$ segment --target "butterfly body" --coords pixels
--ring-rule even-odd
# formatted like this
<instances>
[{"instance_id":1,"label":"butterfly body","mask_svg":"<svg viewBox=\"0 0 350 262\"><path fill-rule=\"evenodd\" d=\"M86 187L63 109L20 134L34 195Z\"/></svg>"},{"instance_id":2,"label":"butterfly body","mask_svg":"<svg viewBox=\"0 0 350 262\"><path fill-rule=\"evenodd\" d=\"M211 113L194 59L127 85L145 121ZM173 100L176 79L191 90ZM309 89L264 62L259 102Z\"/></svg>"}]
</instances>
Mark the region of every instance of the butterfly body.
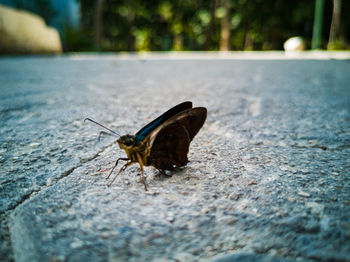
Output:
<instances>
[{"instance_id":1,"label":"butterfly body","mask_svg":"<svg viewBox=\"0 0 350 262\"><path fill-rule=\"evenodd\" d=\"M138 141L135 136L129 135L124 135L126 136L121 136L117 141L121 149L125 150L126 153L129 160L135 163L135 162L139 162L139 158L143 159L142 160L142 164L146 166L148 165L147 163L147 159L150 153L150 149L147 145L146 141L142 142Z\"/></svg>"},{"instance_id":2,"label":"butterfly body","mask_svg":"<svg viewBox=\"0 0 350 262\"><path fill-rule=\"evenodd\" d=\"M126 152L127 158L119 158L107 178L111 175L120 160L127 161L109 185L113 183L116 177L129 166L137 162L141 168L142 180L146 191L147 189L143 166L152 166L156 168L160 171L169 170L186 165L188 161L187 155L189 150L190 143L199 130L203 125L206 119L207 113L206 108L202 107L192 108L192 102L183 102L167 111L144 127L134 135L126 135L122 136L117 140L119 147Z\"/></svg>"}]
</instances>

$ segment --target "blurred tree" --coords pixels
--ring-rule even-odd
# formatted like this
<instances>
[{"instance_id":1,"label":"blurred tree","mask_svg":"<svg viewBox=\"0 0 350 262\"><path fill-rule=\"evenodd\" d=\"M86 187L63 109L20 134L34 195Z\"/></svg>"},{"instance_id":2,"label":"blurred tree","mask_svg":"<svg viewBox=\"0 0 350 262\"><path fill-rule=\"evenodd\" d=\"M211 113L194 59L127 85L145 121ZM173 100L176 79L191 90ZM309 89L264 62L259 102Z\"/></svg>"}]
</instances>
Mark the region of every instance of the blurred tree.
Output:
<instances>
[{"instance_id":1,"label":"blurred tree","mask_svg":"<svg viewBox=\"0 0 350 262\"><path fill-rule=\"evenodd\" d=\"M329 35L329 39L327 47L327 49L334 49L339 45L340 35L341 15L341 0L333 0L333 12L331 26Z\"/></svg>"},{"instance_id":2,"label":"blurred tree","mask_svg":"<svg viewBox=\"0 0 350 262\"><path fill-rule=\"evenodd\" d=\"M315 2L314 23L313 28L312 45L312 49L319 49L321 44L322 32L323 16L324 4L324 0L316 0Z\"/></svg>"},{"instance_id":3,"label":"blurred tree","mask_svg":"<svg viewBox=\"0 0 350 262\"><path fill-rule=\"evenodd\" d=\"M168 21L170 28L170 32L172 36L173 41L172 46L172 50L179 51L183 50L183 44L184 38L183 40L184 25L183 21L185 18L185 12L186 12L184 4L182 1L176 1L171 5L168 2L168 7L172 6L169 10L171 13L170 19Z\"/></svg>"},{"instance_id":4,"label":"blurred tree","mask_svg":"<svg viewBox=\"0 0 350 262\"><path fill-rule=\"evenodd\" d=\"M103 14L104 0L96 0L95 14L94 21L94 41L96 46L98 50L101 50L101 40L103 36Z\"/></svg>"},{"instance_id":5,"label":"blurred tree","mask_svg":"<svg viewBox=\"0 0 350 262\"><path fill-rule=\"evenodd\" d=\"M127 7L127 51L135 51L135 37L133 34L133 29L135 18L135 10L136 8L132 6L132 3L128 2ZM140 42L139 40L138 43Z\"/></svg>"},{"instance_id":6,"label":"blurred tree","mask_svg":"<svg viewBox=\"0 0 350 262\"><path fill-rule=\"evenodd\" d=\"M230 20L231 16L230 11L230 0L222 0L223 16L222 14L221 23L221 28L220 47L220 51L228 51L230 48Z\"/></svg>"},{"instance_id":7,"label":"blurred tree","mask_svg":"<svg viewBox=\"0 0 350 262\"><path fill-rule=\"evenodd\" d=\"M209 50L211 41L212 41L213 36L214 32L215 21L216 5L217 0L211 0L210 3L210 16L208 26L206 30L205 42L203 48L204 46L204 50Z\"/></svg>"},{"instance_id":8,"label":"blurred tree","mask_svg":"<svg viewBox=\"0 0 350 262\"><path fill-rule=\"evenodd\" d=\"M150 0L146 1L136 0L102 0L79 0L81 4L81 23L83 27L81 31L93 40L97 29L95 24L97 13L96 3L100 1L104 3L104 8L100 9L101 28L100 43L101 49L107 51L187 50L273 50L283 49L283 44L289 37L298 36L308 40L308 47L311 41L315 2L300 0L289 1L279 0L180 0L176 1L166 0ZM326 0L324 8L324 27L321 35L321 47L326 47L329 36L332 14L332 1ZM340 34L344 34L344 41L349 37L350 19L341 19L341 29ZM345 16L350 7L350 1L343 1L340 16Z\"/></svg>"}]
</instances>

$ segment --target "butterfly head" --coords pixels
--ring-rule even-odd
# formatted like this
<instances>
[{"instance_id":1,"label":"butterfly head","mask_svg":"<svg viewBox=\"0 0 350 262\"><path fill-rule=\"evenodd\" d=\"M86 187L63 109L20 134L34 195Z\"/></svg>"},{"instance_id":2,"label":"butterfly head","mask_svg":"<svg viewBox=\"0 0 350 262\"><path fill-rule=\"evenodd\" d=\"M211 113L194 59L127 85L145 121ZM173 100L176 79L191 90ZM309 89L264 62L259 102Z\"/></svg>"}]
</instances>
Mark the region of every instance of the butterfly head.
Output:
<instances>
[{"instance_id":1,"label":"butterfly head","mask_svg":"<svg viewBox=\"0 0 350 262\"><path fill-rule=\"evenodd\" d=\"M117 141L121 149L123 149L127 150L132 148L138 145L139 145L139 141L135 136L131 135L123 135L125 136L121 136Z\"/></svg>"}]
</instances>

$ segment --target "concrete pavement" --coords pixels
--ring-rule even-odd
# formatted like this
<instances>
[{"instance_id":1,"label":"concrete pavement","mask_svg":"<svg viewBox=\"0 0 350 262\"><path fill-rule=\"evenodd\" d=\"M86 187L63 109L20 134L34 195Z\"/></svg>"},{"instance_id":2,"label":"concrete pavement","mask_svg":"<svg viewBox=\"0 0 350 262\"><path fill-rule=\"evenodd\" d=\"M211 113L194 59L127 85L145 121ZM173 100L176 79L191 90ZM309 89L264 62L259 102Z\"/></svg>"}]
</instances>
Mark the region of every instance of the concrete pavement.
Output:
<instances>
[{"instance_id":1,"label":"concrete pavement","mask_svg":"<svg viewBox=\"0 0 350 262\"><path fill-rule=\"evenodd\" d=\"M185 59L107 56L65 56L60 57L9 57L0 59L0 77L1 189L1 256L6 261L142 261L194 261L207 259L211 261L253 261L350 261L350 183L349 179L350 127L350 60L237 59L203 58ZM160 176L154 168L146 168L147 181L150 191L144 192L137 165L130 167L116 181L110 189L106 185L105 174L99 170L112 167L114 160L125 155L111 137L106 137L100 142L96 141L100 128L82 121L86 116L98 120L122 134L135 133L145 124L172 106L186 100L192 100L195 106L205 106L208 110L207 122L191 144L188 166L176 171L171 178Z\"/></svg>"}]
</instances>

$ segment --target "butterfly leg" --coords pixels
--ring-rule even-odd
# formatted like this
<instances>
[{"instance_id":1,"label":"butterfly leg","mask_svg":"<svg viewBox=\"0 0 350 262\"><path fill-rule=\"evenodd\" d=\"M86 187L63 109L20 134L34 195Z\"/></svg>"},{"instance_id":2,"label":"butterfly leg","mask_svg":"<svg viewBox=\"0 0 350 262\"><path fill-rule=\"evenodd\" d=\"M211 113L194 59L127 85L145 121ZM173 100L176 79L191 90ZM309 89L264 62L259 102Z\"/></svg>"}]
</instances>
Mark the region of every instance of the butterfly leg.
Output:
<instances>
[{"instance_id":1,"label":"butterfly leg","mask_svg":"<svg viewBox=\"0 0 350 262\"><path fill-rule=\"evenodd\" d=\"M149 191L147 189L146 182L146 178L144 174L143 165L142 159L140 155L139 154L135 155L137 156L138 162L140 166L142 177L142 181L144 185L145 191Z\"/></svg>"},{"instance_id":2,"label":"butterfly leg","mask_svg":"<svg viewBox=\"0 0 350 262\"><path fill-rule=\"evenodd\" d=\"M117 174L113 179L108 185L108 187L110 187L120 173L124 171L128 166L134 163L135 162L129 161L131 162L128 162L121 168Z\"/></svg>"},{"instance_id":3,"label":"butterfly leg","mask_svg":"<svg viewBox=\"0 0 350 262\"><path fill-rule=\"evenodd\" d=\"M145 191L149 191L147 189L146 183L146 179L144 173L143 167L142 163L138 163L140 164L140 167L142 175L142 181L144 185Z\"/></svg>"},{"instance_id":4,"label":"butterfly leg","mask_svg":"<svg viewBox=\"0 0 350 262\"><path fill-rule=\"evenodd\" d=\"M107 177L105 178L108 179L110 177L116 167L117 167L119 160L127 161L130 159L126 158L118 158L114 166Z\"/></svg>"},{"instance_id":5,"label":"butterfly leg","mask_svg":"<svg viewBox=\"0 0 350 262\"><path fill-rule=\"evenodd\" d=\"M116 136L111 133L109 133L104 131L100 131L98 138L98 141L100 141L102 136L104 135L109 136Z\"/></svg>"}]
</instances>

